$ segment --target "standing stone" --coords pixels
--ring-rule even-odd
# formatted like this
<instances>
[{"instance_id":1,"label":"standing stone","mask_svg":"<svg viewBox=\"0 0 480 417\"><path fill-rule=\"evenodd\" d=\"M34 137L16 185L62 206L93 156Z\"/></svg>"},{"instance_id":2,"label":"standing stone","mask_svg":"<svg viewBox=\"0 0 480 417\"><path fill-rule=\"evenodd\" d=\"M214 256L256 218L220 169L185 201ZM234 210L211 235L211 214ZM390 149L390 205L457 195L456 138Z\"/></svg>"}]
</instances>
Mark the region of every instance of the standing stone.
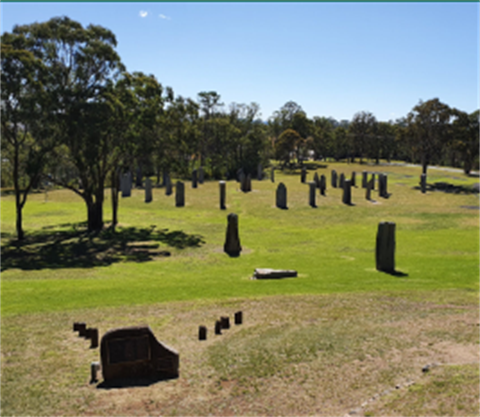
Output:
<instances>
[{"instance_id":1,"label":"standing stone","mask_svg":"<svg viewBox=\"0 0 480 417\"><path fill-rule=\"evenodd\" d=\"M217 320L215 323L215 333L216 335L220 335L222 334L221 329L222 331L222 325L220 320Z\"/></svg>"},{"instance_id":2,"label":"standing stone","mask_svg":"<svg viewBox=\"0 0 480 417\"><path fill-rule=\"evenodd\" d=\"M222 329L229 329L230 327L230 321L228 316L222 316L220 320L222 327Z\"/></svg>"},{"instance_id":3,"label":"standing stone","mask_svg":"<svg viewBox=\"0 0 480 417\"><path fill-rule=\"evenodd\" d=\"M378 182L379 186L379 196L383 198L388 198L387 183L387 175L383 174L379 174Z\"/></svg>"},{"instance_id":4,"label":"standing stone","mask_svg":"<svg viewBox=\"0 0 480 417\"><path fill-rule=\"evenodd\" d=\"M306 173L306 168L307 167L303 166L301 172L301 183L305 183L306 181L307 171Z\"/></svg>"},{"instance_id":5,"label":"standing stone","mask_svg":"<svg viewBox=\"0 0 480 417\"><path fill-rule=\"evenodd\" d=\"M206 340L207 338L207 330L206 326L199 326L199 334L198 336L199 340Z\"/></svg>"},{"instance_id":6,"label":"standing stone","mask_svg":"<svg viewBox=\"0 0 480 417\"><path fill-rule=\"evenodd\" d=\"M229 256L234 257L238 257L242 249L240 243L239 235L238 230L238 215L232 213L227 216L228 222L226 234L226 238L224 246L224 250Z\"/></svg>"},{"instance_id":7,"label":"standing stone","mask_svg":"<svg viewBox=\"0 0 480 417\"><path fill-rule=\"evenodd\" d=\"M274 167L272 167L271 170L271 182L274 183L275 181L274 171Z\"/></svg>"},{"instance_id":8,"label":"standing stone","mask_svg":"<svg viewBox=\"0 0 480 417\"><path fill-rule=\"evenodd\" d=\"M141 167L139 166L136 171L136 184L135 184L137 188L141 188L143 184L142 179L142 174Z\"/></svg>"},{"instance_id":9,"label":"standing stone","mask_svg":"<svg viewBox=\"0 0 480 417\"><path fill-rule=\"evenodd\" d=\"M315 182L309 182L309 204L312 208L316 208L316 186Z\"/></svg>"},{"instance_id":10,"label":"standing stone","mask_svg":"<svg viewBox=\"0 0 480 417\"><path fill-rule=\"evenodd\" d=\"M100 363L98 362L91 362L91 378L90 383L94 383L98 381L97 374L100 369Z\"/></svg>"},{"instance_id":11,"label":"standing stone","mask_svg":"<svg viewBox=\"0 0 480 417\"><path fill-rule=\"evenodd\" d=\"M344 180L343 191L343 195L342 202L347 205L351 205L351 180L347 179Z\"/></svg>"},{"instance_id":12,"label":"standing stone","mask_svg":"<svg viewBox=\"0 0 480 417\"><path fill-rule=\"evenodd\" d=\"M243 315L242 311L239 311L234 314L234 321L235 325L239 325L242 324L243 320Z\"/></svg>"},{"instance_id":13,"label":"standing stone","mask_svg":"<svg viewBox=\"0 0 480 417\"><path fill-rule=\"evenodd\" d=\"M362 188L367 188L368 178L368 172L364 171L362 173Z\"/></svg>"},{"instance_id":14,"label":"standing stone","mask_svg":"<svg viewBox=\"0 0 480 417\"><path fill-rule=\"evenodd\" d=\"M420 179L421 192L424 193L426 193L426 178L427 178L426 174L421 174Z\"/></svg>"},{"instance_id":15,"label":"standing stone","mask_svg":"<svg viewBox=\"0 0 480 417\"><path fill-rule=\"evenodd\" d=\"M252 190L251 183L251 176L249 173L246 178L246 192L250 192Z\"/></svg>"},{"instance_id":16,"label":"standing stone","mask_svg":"<svg viewBox=\"0 0 480 417\"><path fill-rule=\"evenodd\" d=\"M366 191L366 199L370 201L371 199L371 192L373 188L373 180L371 180L367 182Z\"/></svg>"},{"instance_id":17,"label":"standing stone","mask_svg":"<svg viewBox=\"0 0 480 417\"><path fill-rule=\"evenodd\" d=\"M203 167L200 167L198 170L198 180L199 184L203 184L204 182L204 171Z\"/></svg>"},{"instance_id":18,"label":"standing stone","mask_svg":"<svg viewBox=\"0 0 480 417\"><path fill-rule=\"evenodd\" d=\"M98 330L97 328L88 328L87 331L87 339L89 339L91 340L91 344L90 348L97 348L98 346L99 337Z\"/></svg>"},{"instance_id":19,"label":"standing stone","mask_svg":"<svg viewBox=\"0 0 480 417\"><path fill-rule=\"evenodd\" d=\"M325 196L326 186L326 179L325 175L321 175L320 180L320 191L321 195Z\"/></svg>"},{"instance_id":20,"label":"standing stone","mask_svg":"<svg viewBox=\"0 0 480 417\"><path fill-rule=\"evenodd\" d=\"M147 177L145 181L145 202L147 203L152 201L152 183L150 179L150 178Z\"/></svg>"},{"instance_id":21,"label":"standing stone","mask_svg":"<svg viewBox=\"0 0 480 417\"><path fill-rule=\"evenodd\" d=\"M220 200L220 209L222 210L226 209L226 203L225 205L226 199L226 182L224 181L219 181Z\"/></svg>"},{"instance_id":22,"label":"standing stone","mask_svg":"<svg viewBox=\"0 0 480 417\"><path fill-rule=\"evenodd\" d=\"M372 190L375 190L375 186L376 178L375 173L372 173L371 181L372 183Z\"/></svg>"},{"instance_id":23,"label":"standing stone","mask_svg":"<svg viewBox=\"0 0 480 417\"><path fill-rule=\"evenodd\" d=\"M180 181L177 181L175 195L176 207L183 207L185 204L185 190L184 183Z\"/></svg>"},{"instance_id":24,"label":"standing stone","mask_svg":"<svg viewBox=\"0 0 480 417\"><path fill-rule=\"evenodd\" d=\"M129 173L126 173L121 176L121 192L122 197L130 197L131 195L131 191L130 182Z\"/></svg>"},{"instance_id":25,"label":"standing stone","mask_svg":"<svg viewBox=\"0 0 480 417\"><path fill-rule=\"evenodd\" d=\"M287 209L287 191L286 186L282 183L280 183L277 188L276 193L276 206L281 209Z\"/></svg>"},{"instance_id":26,"label":"standing stone","mask_svg":"<svg viewBox=\"0 0 480 417\"><path fill-rule=\"evenodd\" d=\"M192 188L197 188L198 184L198 180L197 171L196 169L192 171Z\"/></svg>"},{"instance_id":27,"label":"standing stone","mask_svg":"<svg viewBox=\"0 0 480 417\"><path fill-rule=\"evenodd\" d=\"M259 162L257 169L257 180L260 181L263 179L263 169L261 164Z\"/></svg>"},{"instance_id":28,"label":"standing stone","mask_svg":"<svg viewBox=\"0 0 480 417\"><path fill-rule=\"evenodd\" d=\"M356 186L356 173L354 172L352 172L351 177L351 186L354 187Z\"/></svg>"},{"instance_id":29,"label":"standing stone","mask_svg":"<svg viewBox=\"0 0 480 417\"><path fill-rule=\"evenodd\" d=\"M173 193L172 189L172 185L171 180L169 174L166 174L165 181L165 195L169 196L170 195Z\"/></svg>"},{"instance_id":30,"label":"standing stone","mask_svg":"<svg viewBox=\"0 0 480 417\"><path fill-rule=\"evenodd\" d=\"M320 188L320 181L318 175L318 174L319 173L315 172L313 181L314 181L316 188Z\"/></svg>"},{"instance_id":31,"label":"standing stone","mask_svg":"<svg viewBox=\"0 0 480 417\"><path fill-rule=\"evenodd\" d=\"M342 172L340 175L339 184L339 188L342 188L343 190L345 180L345 176Z\"/></svg>"},{"instance_id":32,"label":"standing stone","mask_svg":"<svg viewBox=\"0 0 480 417\"><path fill-rule=\"evenodd\" d=\"M333 188L337 188L337 172L334 170L332 170L331 173L331 185Z\"/></svg>"},{"instance_id":33,"label":"standing stone","mask_svg":"<svg viewBox=\"0 0 480 417\"><path fill-rule=\"evenodd\" d=\"M380 271L391 273L395 271L395 223L391 222L381 222L378 226L376 241L376 269Z\"/></svg>"}]
</instances>

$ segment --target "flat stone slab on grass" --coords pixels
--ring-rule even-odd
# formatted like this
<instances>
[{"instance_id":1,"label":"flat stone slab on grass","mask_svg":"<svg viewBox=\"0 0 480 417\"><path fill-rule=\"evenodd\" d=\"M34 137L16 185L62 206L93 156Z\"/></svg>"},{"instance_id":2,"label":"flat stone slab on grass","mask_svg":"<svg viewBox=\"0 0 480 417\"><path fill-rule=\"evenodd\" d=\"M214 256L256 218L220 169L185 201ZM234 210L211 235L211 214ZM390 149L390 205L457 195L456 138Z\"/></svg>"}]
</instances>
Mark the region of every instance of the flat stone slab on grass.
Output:
<instances>
[{"instance_id":1,"label":"flat stone slab on grass","mask_svg":"<svg viewBox=\"0 0 480 417\"><path fill-rule=\"evenodd\" d=\"M284 278L297 277L297 271L293 270L283 270L267 269L261 268L263 269L255 269L252 279L277 279Z\"/></svg>"}]
</instances>

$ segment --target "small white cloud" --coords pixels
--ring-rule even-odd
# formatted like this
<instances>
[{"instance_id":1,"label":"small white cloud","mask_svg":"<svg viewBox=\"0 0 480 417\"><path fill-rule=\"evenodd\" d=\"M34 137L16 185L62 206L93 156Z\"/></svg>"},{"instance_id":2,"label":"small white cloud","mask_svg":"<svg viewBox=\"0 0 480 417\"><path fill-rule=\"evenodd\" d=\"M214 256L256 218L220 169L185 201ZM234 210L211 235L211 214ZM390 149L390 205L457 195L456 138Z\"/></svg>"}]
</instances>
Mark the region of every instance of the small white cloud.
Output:
<instances>
[{"instance_id":1,"label":"small white cloud","mask_svg":"<svg viewBox=\"0 0 480 417\"><path fill-rule=\"evenodd\" d=\"M139 13L140 17L145 18L148 14L148 12L146 11L140 11Z\"/></svg>"},{"instance_id":2,"label":"small white cloud","mask_svg":"<svg viewBox=\"0 0 480 417\"><path fill-rule=\"evenodd\" d=\"M162 14L159 14L159 16L161 19L170 20L171 20L171 18Z\"/></svg>"}]
</instances>

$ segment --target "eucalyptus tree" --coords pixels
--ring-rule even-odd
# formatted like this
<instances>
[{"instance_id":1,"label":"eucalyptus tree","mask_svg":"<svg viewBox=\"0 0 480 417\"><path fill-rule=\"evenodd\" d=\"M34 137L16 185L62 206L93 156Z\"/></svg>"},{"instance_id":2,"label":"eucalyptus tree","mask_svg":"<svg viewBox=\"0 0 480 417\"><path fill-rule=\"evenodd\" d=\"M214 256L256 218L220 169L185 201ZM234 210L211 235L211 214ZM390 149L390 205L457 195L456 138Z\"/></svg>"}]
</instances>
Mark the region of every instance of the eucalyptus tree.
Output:
<instances>
[{"instance_id":1,"label":"eucalyptus tree","mask_svg":"<svg viewBox=\"0 0 480 417\"><path fill-rule=\"evenodd\" d=\"M352 163L357 155L360 157L360 163L362 163L362 159L366 154L371 141L376 137L377 121L374 115L369 112L361 111L354 115L349 126L349 133L351 136L353 143L353 148L351 156Z\"/></svg>"},{"instance_id":2,"label":"eucalyptus tree","mask_svg":"<svg viewBox=\"0 0 480 417\"><path fill-rule=\"evenodd\" d=\"M42 61L31 52L32 41L21 34L13 33L4 33L1 38L1 138L2 164L11 167L11 173L15 196L16 218L16 233L19 240L24 239L24 234L22 216L27 197L32 188L37 185L50 154L56 145L57 133L55 126L52 122L52 103L54 99L54 93L51 88L49 76Z\"/></svg>"},{"instance_id":3,"label":"eucalyptus tree","mask_svg":"<svg viewBox=\"0 0 480 417\"><path fill-rule=\"evenodd\" d=\"M82 188L67 178L52 176L52 180L70 189L79 195L86 203L89 231L97 231L103 228L103 209L105 180L116 166L118 149L116 139L116 128L111 122L113 117L118 113L119 105L114 93L115 81L124 69L116 50L116 36L109 30L97 25L90 25L85 28L79 23L65 17L57 17L43 23L36 23L15 27L12 33L24 37L30 42L28 50L43 63L51 78L51 87L56 99L53 114L60 142L65 146L66 152L65 156L77 169Z\"/></svg>"},{"instance_id":4,"label":"eucalyptus tree","mask_svg":"<svg viewBox=\"0 0 480 417\"><path fill-rule=\"evenodd\" d=\"M419 156L422 167L422 173L426 174L428 165L437 157L442 154L449 140L451 127L450 122L453 116L452 109L437 98L425 102L421 101L407 114L408 136L410 144L415 153Z\"/></svg>"},{"instance_id":5,"label":"eucalyptus tree","mask_svg":"<svg viewBox=\"0 0 480 417\"><path fill-rule=\"evenodd\" d=\"M453 109L454 120L452 124L452 149L460 153L465 174L469 175L475 164L478 166L479 152L480 145L479 136L479 116L480 112L478 110L470 114L456 109Z\"/></svg>"}]
</instances>

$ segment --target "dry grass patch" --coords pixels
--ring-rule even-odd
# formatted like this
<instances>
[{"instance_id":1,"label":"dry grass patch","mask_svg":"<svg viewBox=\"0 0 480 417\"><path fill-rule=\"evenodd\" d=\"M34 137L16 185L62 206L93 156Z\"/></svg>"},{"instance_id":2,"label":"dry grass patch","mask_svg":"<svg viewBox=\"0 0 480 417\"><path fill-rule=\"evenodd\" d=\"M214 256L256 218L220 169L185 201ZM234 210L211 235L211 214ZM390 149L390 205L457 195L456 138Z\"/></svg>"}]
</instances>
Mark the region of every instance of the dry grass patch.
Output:
<instances>
[{"instance_id":1,"label":"dry grass patch","mask_svg":"<svg viewBox=\"0 0 480 417\"><path fill-rule=\"evenodd\" d=\"M424 374L421 368L427 364L479 364L478 343L479 311L475 303L436 303L376 294L351 294L322 296L289 296L236 300L214 304L206 302L172 303L153 306L89 310L66 313L8 317L2 322L2 415L275 415L343 415L353 410L358 414L371 412L377 415L389 415L395 412L398 403L386 396L378 397L381 393L408 382L436 381L436 375L441 375L442 389L422 391L422 396L431 404L430 415L443 415L455 405L445 399L454 392L467 416L477 409L479 399L469 368L457 367L450 390L448 372ZM115 389L101 389L89 384L89 363L100 358L98 350L89 350L89 343L72 332L72 322L81 320L99 329L101 334L112 328L148 323L157 337L180 352L180 377L175 380L159 382L150 386ZM225 330L222 336L214 336L213 322L222 315L232 316L238 309L244 312L244 324ZM208 341L197 341L198 325L208 325ZM465 394L455 392L458 379L468 384ZM377 394L378 401L368 403L370 408L360 406Z\"/></svg>"}]
</instances>

